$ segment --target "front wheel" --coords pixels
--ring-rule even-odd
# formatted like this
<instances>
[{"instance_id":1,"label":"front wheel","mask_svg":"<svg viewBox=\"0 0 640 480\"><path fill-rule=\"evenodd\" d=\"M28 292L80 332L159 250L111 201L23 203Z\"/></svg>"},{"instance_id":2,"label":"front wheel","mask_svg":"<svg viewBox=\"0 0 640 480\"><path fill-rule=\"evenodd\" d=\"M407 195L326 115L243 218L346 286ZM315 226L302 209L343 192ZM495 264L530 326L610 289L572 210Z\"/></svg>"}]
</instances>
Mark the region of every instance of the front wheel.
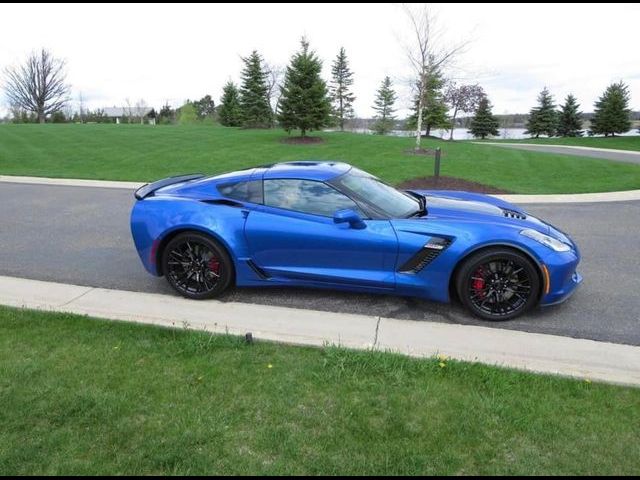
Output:
<instances>
[{"instance_id":1,"label":"front wheel","mask_svg":"<svg viewBox=\"0 0 640 480\"><path fill-rule=\"evenodd\" d=\"M165 277L171 286L180 294L190 299L204 299L216 297L228 288L233 275L233 265L229 256L223 247L206 235L193 232L179 234L166 245L162 255L162 266Z\"/></svg>"},{"instance_id":2,"label":"front wheel","mask_svg":"<svg viewBox=\"0 0 640 480\"><path fill-rule=\"evenodd\" d=\"M524 255L512 250L500 248L495 248L480 252L468 258L461 266L456 281L457 292L462 303L471 313L485 320L499 321L512 319L524 313L533 307L538 301L541 285L537 269L531 260Z\"/></svg>"}]
</instances>

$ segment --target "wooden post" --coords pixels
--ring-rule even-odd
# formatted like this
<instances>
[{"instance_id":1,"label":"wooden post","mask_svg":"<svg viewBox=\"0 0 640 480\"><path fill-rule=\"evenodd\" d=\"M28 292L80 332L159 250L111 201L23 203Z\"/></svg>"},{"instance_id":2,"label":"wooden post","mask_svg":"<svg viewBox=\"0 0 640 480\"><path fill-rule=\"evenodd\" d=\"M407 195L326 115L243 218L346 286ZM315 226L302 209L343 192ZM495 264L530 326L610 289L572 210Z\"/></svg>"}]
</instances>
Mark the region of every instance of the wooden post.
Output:
<instances>
[{"instance_id":1,"label":"wooden post","mask_svg":"<svg viewBox=\"0 0 640 480\"><path fill-rule=\"evenodd\" d=\"M441 149L439 146L435 151L434 173L434 175L436 182L439 180L440 172Z\"/></svg>"}]
</instances>

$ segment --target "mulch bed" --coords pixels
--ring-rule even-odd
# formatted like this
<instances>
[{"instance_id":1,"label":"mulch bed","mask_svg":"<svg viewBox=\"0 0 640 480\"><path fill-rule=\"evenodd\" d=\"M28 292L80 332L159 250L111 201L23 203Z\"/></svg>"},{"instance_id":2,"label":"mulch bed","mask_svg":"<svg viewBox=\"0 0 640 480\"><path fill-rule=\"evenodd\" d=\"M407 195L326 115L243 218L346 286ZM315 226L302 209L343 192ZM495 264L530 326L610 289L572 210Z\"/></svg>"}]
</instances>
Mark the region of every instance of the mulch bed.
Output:
<instances>
[{"instance_id":1,"label":"mulch bed","mask_svg":"<svg viewBox=\"0 0 640 480\"><path fill-rule=\"evenodd\" d=\"M288 137L281 139L282 143L291 144L297 144L301 145L316 144L323 143L324 139L320 137L311 137L307 136L303 137L295 136L297 137Z\"/></svg>"},{"instance_id":2,"label":"mulch bed","mask_svg":"<svg viewBox=\"0 0 640 480\"><path fill-rule=\"evenodd\" d=\"M440 176L438 180L433 177L425 177L408 180L396 186L400 189L417 189L462 190L472 192L492 194L506 194L511 192L494 187L454 177Z\"/></svg>"}]
</instances>

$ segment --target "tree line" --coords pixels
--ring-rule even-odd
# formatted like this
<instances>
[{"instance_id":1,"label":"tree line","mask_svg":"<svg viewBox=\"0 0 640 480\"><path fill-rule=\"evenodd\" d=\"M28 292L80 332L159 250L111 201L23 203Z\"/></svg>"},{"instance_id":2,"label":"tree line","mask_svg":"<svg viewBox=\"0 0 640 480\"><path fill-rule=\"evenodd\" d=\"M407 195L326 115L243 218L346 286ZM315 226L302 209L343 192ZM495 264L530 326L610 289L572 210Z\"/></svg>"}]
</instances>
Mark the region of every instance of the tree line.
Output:
<instances>
[{"instance_id":1,"label":"tree line","mask_svg":"<svg viewBox=\"0 0 640 480\"><path fill-rule=\"evenodd\" d=\"M123 108L122 121L130 123L153 119L154 123L190 123L216 121L226 126L249 128L272 128L278 126L288 132L299 131L302 137L315 130L332 127L344 130L348 120L354 118L354 75L345 49L341 47L331 65L331 77L328 83L322 78L322 61L304 37L296 51L285 69L268 64L256 49L243 58L239 84L230 80L224 85L218 106L210 94L198 100L188 100L176 110L167 103L157 112L140 100L133 109L127 99L128 110ZM416 11L404 6L409 20L411 39L404 47L413 75L409 83L413 92L412 112L404 124L416 132L416 149L420 149L420 139L435 129L450 130L450 140L460 115L472 115L468 130L476 139L498 135L499 122L486 93L479 84L463 84L446 77L445 73L466 46L466 41L445 48L438 40L437 26L426 6ZM101 110L91 111L83 108L81 99L79 112L69 112L70 88L65 79L65 63L46 50L31 53L23 65L5 69L4 87L14 121L62 122L67 121L112 122ZM568 95L559 110L546 87L538 97L538 104L529 112L525 132L532 136L580 136L584 134L582 112L575 96ZM595 112L590 122L589 134L611 136L631 130L630 93L623 81L610 85L595 104ZM375 133L386 134L397 127L396 106L398 96L391 78L385 75L376 91L372 108L375 113L371 128Z\"/></svg>"}]
</instances>

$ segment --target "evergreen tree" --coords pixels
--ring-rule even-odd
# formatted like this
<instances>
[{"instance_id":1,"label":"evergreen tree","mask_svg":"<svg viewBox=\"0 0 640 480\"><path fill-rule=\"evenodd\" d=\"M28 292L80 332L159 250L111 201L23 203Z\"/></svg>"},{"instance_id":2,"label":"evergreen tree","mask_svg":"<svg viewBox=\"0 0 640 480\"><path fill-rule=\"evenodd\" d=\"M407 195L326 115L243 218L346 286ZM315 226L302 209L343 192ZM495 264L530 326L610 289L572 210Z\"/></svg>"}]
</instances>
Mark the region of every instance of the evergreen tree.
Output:
<instances>
[{"instance_id":1,"label":"evergreen tree","mask_svg":"<svg viewBox=\"0 0 640 480\"><path fill-rule=\"evenodd\" d=\"M470 123L470 128L469 132L476 138L484 139L490 135L497 136L499 123L497 117L492 114L492 106L487 96L483 96L479 103L475 114Z\"/></svg>"},{"instance_id":2,"label":"evergreen tree","mask_svg":"<svg viewBox=\"0 0 640 480\"><path fill-rule=\"evenodd\" d=\"M281 97L279 107L278 119L283 128L288 132L294 129L300 129L303 138L308 131L321 128L328 124L330 117L330 102L327 96L327 89L326 84L320 76L322 64L314 52L309 50L309 43L303 38L301 42L301 50L293 56L291 62L286 71L284 84L281 88Z\"/></svg>"},{"instance_id":3,"label":"evergreen tree","mask_svg":"<svg viewBox=\"0 0 640 480\"><path fill-rule=\"evenodd\" d=\"M355 98L354 94L349 90L353 82L353 74L349 67L345 49L341 48L332 66L332 81L330 87L330 95L333 106L333 110L336 121L342 132L344 128L345 119L354 117L353 104Z\"/></svg>"},{"instance_id":4,"label":"evergreen tree","mask_svg":"<svg viewBox=\"0 0 640 480\"><path fill-rule=\"evenodd\" d=\"M272 113L268 95L268 89L266 81L266 73L263 68L262 63L262 59L255 49L249 57L243 58L244 66L242 73L242 84L240 90L240 102L244 127L251 128L269 128L272 122Z\"/></svg>"},{"instance_id":5,"label":"evergreen tree","mask_svg":"<svg viewBox=\"0 0 640 480\"><path fill-rule=\"evenodd\" d=\"M229 81L224 87L220 106L218 111L220 123L225 126L234 127L238 127L242 125L242 114L239 97L239 92L236 86L233 82Z\"/></svg>"},{"instance_id":6,"label":"evergreen tree","mask_svg":"<svg viewBox=\"0 0 640 480\"><path fill-rule=\"evenodd\" d=\"M558 125L557 132L558 136L567 137L579 137L583 135L582 124L582 114L579 110L579 105L575 97L570 93L566 98L564 105L561 108L558 118Z\"/></svg>"},{"instance_id":7,"label":"evergreen tree","mask_svg":"<svg viewBox=\"0 0 640 480\"><path fill-rule=\"evenodd\" d=\"M168 124L174 122L176 112L170 107L167 102L161 109L158 115L158 122L161 124Z\"/></svg>"},{"instance_id":8,"label":"evergreen tree","mask_svg":"<svg viewBox=\"0 0 640 480\"><path fill-rule=\"evenodd\" d=\"M528 121L527 121L525 134L538 138L540 134L544 134L552 138L556 133L558 121L558 117L553 99L546 86L538 96L538 106L531 109Z\"/></svg>"},{"instance_id":9,"label":"evergreen tree","mask_svg":"<svg viewBox=\"0 0 640 480\"><path fill-rule=\"evenodd\" d=\"M386 76L377 92L373 108L378 114L374 117L376 121L373 126L374 131L379 134L384 134L389 132L392 128L394 124L394 115L395 109L393 108L396 100L396 94L392 87L392 83L390 78Z\"/></svg>"},{"instance_id":10,"label":"evergreen tree","mask_svg":"<svg viewBox=\"0 0 640 480\"><path fill-rule=\"evenodd\" d=\"M624 133L631 129L631 122L630 118L631 110L629 106L630 95L628 90L628 86L621 82L610 85L595 104L595 109L594 116L591 121L590 133L595 134L603 134L606 136Z\"/></svg>"},{"instance_id":11,"label":"evergreen tree","mask_svg":"<svg viewBox=\"0 0 640 480\"><path fill-rule=\"evenodd\" d=\"M424 91L425 96L423 102L422 127L425 131L425 135L429 136L432 129L446 129L450 127L450 122L447 115L448 109L444 96L443 90L445 83L442 73L437 68L428 75L427 85ZM409 128L416 128L417 120L417 112L420 98L416 97L414 101L413 113L407 120L407 124ZM423 89L417 88L418 93Z\"/></svg>"}]
</instances>

